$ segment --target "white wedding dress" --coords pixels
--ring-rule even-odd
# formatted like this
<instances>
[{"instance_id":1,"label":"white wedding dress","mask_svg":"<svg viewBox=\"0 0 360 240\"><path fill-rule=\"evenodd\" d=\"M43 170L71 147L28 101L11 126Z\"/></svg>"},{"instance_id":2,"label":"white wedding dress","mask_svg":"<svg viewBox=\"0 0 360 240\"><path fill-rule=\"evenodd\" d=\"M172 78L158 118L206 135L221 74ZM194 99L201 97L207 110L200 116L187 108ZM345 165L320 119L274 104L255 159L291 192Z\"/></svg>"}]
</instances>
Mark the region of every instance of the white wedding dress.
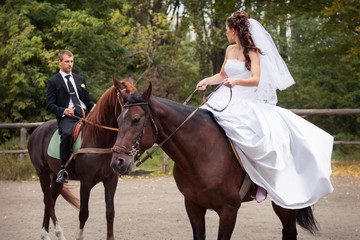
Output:
<instances>
[{"instance_id":1,"label":"white wedding dress","mask_svg":"<svg viewBox=\"0 0 360 240\"><path fill-rule=\"evenodd\" d=\"M281 207L292 209L301 209L314 204L325 195L332 192L333 188L329 179L331 174L331 158L333 143L333 137L321 129L286 109L257 100L256 87L246 87L238 85L232 88L232 98L227 108L222 112L217 112L205 105L201 107L212 112L216 120L232 141L245 169L254 183L266 189L271 200ZM229 78L248 78L252 75L246 68L244 62L233 59L227 59L225 66L225 72ZM230 97L230 89L222 85L210 98L207 103L215 109L222 109L228 104Z\"/></svg>"}]
</instances>

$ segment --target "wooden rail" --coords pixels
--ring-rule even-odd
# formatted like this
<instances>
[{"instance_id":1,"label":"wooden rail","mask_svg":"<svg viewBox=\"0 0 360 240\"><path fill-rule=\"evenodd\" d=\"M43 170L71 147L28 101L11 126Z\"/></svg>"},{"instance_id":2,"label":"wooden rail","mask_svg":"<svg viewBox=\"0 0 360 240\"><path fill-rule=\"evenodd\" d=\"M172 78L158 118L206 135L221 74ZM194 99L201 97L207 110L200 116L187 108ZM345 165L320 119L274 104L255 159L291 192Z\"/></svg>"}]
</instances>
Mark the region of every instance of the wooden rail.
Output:
<instances>
[{"instance_id":1,"label":"wooden rail","mask_svg":"<svg viewBox=\"0 0 360 240\"><path fill-rule=\"evenodd\" d=\"M289 109L293 112L298 115L304 116L311 115L343 115L360 114L360 109Z\"/></svg>"},{"instance_id":2,"label":"wooden rail","mask_svg":"<svg viewBox=\"0 0 360 240\"><path fill-rule=\"evenodd\" d=\"M28 151L26 148L26 138L27 132L26 128L33 127L37 127L44 123L42 122L36 122L34 123L0 123L0 128L20 128L20 150L6 150L0 151L0 154L4 153L11 154L19 154L20 158L23 159L24 157L24 153L27 153Z\"/></svg>"},{"instance_id":3,"label":"wooden rail","mask_svg":"<svg viewBox=\"0 0 360 240\"><path fill-rule=\"evenodd\" d=\"M20 150L6 150L0 151L0 153L16 154L20 154L20 157L23 158L23 154L28 152L26 148L26 135L27 133L26 128L37 127L44 123L42 122L36 122L34 123L0 123L0 128L20 128ZM303 117L310 115L341 115L360 114L360 109L289 109L294 113ZM354 141L334 141L334 145L360 145L360 142Z\"/></svg>"}]
</instances>

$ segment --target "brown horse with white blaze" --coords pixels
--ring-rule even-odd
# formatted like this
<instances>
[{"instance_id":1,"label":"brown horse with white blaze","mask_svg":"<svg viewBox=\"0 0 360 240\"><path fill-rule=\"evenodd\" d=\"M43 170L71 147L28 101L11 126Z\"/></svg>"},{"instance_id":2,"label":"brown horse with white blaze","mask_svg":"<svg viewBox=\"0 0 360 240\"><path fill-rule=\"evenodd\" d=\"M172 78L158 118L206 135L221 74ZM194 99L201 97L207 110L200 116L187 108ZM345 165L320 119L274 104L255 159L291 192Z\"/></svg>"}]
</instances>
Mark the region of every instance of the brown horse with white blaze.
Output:
<instances>
[{"instance_id":1,"label":"brown horse with white blaze","mask_svg":"<svg viewBox=\"0 0 360 240\"><path fill-rule=\"evenodd\" d=\"M55 227L55 234L59 240L66 239L55 215L55 202L60 194L69 202L80 209L79 216L80 225L76 239L83 239L83 233L84 227L89 215L88 204L91 190L97 183L102 182L105 189L106 216L107 224L107 231L106 240L114 240L113 227L114 217L115 213L114 208L114 195L116 190L118 179L118 175L110 168L111 156L111 152L106 154L84 153L77 155L76 159L72 160L67 168L70 180L80 180L80 202L71 192L65 184L60 184L56 182L56 175L60 169L60 160L50 157L47 152L50 140L57 128L57 124L56 120L46 121L34 131L29 139L28 146L29 155L39 177L41 188L43 192L45 208L42 228L41 239L49 240L49 222L51 218ZM82 141L81 148L105 148L110 149L113 145L115 141L117 133L117 118L122 110L123 99L121 97L120 92L130 93L136 90L131 79L125 79L119 82L113 77L113 85L104 93L88 116L82 130ZM105 129L98 126L114 128L114 130Z\"/></svg>"},{"instance_id":2,"label":"brown horse with white blaze","mask_svg":"<svg viewBox=\"0 0 360 240\"><path fill-rule=\"evenodd\" d=\"M205 239L205 214L208 209L213 209L219 216L218 239L224 240L230 239L235 225L238 210L243 202L252 200L249 193L254 194L255 188L251 187L244 199L240 199L239 191L246 174L240 165L223 130L218 125L209 111L200 109L184 124L184 120L193 112L194 108L161 98L151 97L152 88L150 84L148 89L141 95L136 93L123 97L125 101L124 110L118 118L119 132L113 150L114 151L111 166L119 174L125 174L130 171L133 163L133 156L138 156L155 143L162 144L162 149L171 157L174 162L173 174L178 188L185 198L185 206L193 231L193 239ZM310 207L303 209L295 210L285 209L272 202L273 208L283 226L282 239L290 240L297 239L296 223L313 233L318 229ZM183 124L175 134L172 133L182 124Z\"/></svg>"}]
</instances>

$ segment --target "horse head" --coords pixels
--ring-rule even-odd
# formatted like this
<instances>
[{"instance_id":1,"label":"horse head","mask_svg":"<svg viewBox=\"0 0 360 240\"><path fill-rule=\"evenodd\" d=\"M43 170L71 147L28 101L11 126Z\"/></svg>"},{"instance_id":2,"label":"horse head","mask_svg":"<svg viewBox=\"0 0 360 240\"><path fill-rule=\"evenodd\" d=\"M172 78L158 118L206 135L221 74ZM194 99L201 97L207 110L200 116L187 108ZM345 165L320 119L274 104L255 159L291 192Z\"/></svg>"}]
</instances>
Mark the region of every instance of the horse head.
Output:
<instances>
[{"instance_id":1,"label":"horse head","mask_svg":"<svg viewBox=\"0 0 360 240\"><path fill-rule=\"evenodd\" d=\"M124 109L117 119L117 121L119 128L115 144L113 147L113 153L111 165L114 171L120 175L124 175L131 172L134 161L137 161L143 152L155 143L157 136L157 129L155 121L155 113L150 98L152 90L151 82L148 88L143 94L140 94L135 92L129 95L123 92L120 93L125 102L123 106Z\"/></svg>"},{"instance_id":2,"label":"horse head","mask_svg":"<svg viewBox=\"0 0 360 240\"><path fill-rule=\"evenodd\" d=\"M113 76L113 84L117 89L121 90L126 93L129 94L133 92L136 92L137 90L134 85L133 80L131 77L125 78L119 81Z\"/></svg>"},{"instance_id":3,"label":"horse head","mask_svg":"<svg viewBox=\"0 0 360 240\"><path fill-rule=\"evenodd\" d=\"M126 78L119 81L113 76L113 85L105 91L91 111L85 121L89 124L85 124L86 131L83 131L82 137L85 139L84 142L96 142L100 141L104 143L105 140L113 145L115 137L112 132L108 130L103 129L107 127L113 128L117 128L117 118L123 109L124 100L120 93L124 93L129 94L137 91L133 84L132 78Z\"/></svg>"}]
</instances>

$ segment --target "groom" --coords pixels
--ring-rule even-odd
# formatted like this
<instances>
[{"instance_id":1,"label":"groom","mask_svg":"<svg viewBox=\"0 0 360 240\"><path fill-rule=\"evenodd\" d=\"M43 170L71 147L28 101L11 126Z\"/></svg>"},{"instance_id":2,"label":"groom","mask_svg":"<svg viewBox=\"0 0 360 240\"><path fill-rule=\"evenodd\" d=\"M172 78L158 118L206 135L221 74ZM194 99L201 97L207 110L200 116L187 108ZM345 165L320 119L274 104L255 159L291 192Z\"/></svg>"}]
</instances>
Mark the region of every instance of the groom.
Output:
<instances>
[{"instance_id":1,"label":"groom","mask_svg":"<svg viewBox=\"0 0 360 240\"><path fill-rule=\"evenodd\" d=\"M46 98L48 111L56 115L59 132L61 134L60 151L61 170L59 172L56 181L59 183L67 183L66 177L65 165L70 155L70 147L73 128L78 119L73 116L83 117L80 105L85 111L85 115L90 111L95 104L91 99L88 92L85 80L85 78L79 75L72 73L72 71L74 60L73 54L67 50L61 50L58 55L58 62L61 70L47 81L47 89Z\"/></svg>"}]
</instances>

